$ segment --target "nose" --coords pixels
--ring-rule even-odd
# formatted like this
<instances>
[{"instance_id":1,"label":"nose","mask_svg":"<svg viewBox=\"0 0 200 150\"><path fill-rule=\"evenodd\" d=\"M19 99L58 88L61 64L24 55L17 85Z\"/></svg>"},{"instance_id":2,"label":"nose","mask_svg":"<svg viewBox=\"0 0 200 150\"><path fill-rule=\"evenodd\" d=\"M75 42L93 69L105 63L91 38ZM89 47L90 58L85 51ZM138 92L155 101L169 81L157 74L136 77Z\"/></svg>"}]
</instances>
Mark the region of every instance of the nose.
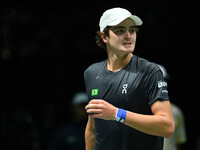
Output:
<instances>
[{"instance_id":1,"label":"nose","mask_svg":"<svg viewBox=\"0 0 200 150\"><path fill-rule=\"evenodd\" d=\"M127 30L125 33L125 37L124 35L125 39L130 39L131 35L131 33Z\"/></svg>"}]
</instances>

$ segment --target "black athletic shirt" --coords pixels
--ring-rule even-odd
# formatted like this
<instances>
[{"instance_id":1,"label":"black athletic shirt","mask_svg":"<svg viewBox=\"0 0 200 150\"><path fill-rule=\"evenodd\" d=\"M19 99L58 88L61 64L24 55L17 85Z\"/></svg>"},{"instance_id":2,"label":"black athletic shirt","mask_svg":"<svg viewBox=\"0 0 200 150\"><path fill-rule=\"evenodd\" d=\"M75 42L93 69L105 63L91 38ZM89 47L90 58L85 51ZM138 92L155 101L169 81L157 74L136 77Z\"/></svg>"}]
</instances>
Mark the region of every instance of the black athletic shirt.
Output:
<instances>
[{"instance_id":1,"label":"black athletic shirt","mask_svg":"<svg viewBox=\"0 0 200 150\"><path fill-rule=\"evenodd\" d=\"M87 93L90 100L95 99L102 99L117 107L137 113L144 114L152 115L150 107L155 101L160 100L169 100L166 81L165 83L162 73L157 64L148 61L137 56L133 55L128 65L127 64L124 68L117 72L112 72L107 69L107 60L92 65L84 72L85 84ZM121 123L116 121L110 120L109 121L97 118L95 121L95 150L163 150L163 137L154 136L146 134L125 125Z\"/></svg>"}]
</instances>

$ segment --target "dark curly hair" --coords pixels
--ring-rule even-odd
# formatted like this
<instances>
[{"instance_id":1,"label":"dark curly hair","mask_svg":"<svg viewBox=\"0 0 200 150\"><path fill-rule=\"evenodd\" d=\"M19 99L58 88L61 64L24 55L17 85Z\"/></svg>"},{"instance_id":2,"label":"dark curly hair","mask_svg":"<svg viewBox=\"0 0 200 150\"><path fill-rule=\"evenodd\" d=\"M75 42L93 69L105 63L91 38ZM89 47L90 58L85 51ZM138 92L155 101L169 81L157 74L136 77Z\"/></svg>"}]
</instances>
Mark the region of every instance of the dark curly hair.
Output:
<instances>
[{"instance_id":1,"label":"dark curly hair","mask_svg":"<svg viewBox=\"0 0 200 150\"><path fill-rule=\"evenodd\" d=\"M103 41L100 33L102 32L98 31L96 33L96 38L95 36L97 45L104 49L106 51L107 51L106 46L106 45ZM103 32L104 32L104 35L109 37L109 27L106 27Z\"/></svg>"}]
</instances>

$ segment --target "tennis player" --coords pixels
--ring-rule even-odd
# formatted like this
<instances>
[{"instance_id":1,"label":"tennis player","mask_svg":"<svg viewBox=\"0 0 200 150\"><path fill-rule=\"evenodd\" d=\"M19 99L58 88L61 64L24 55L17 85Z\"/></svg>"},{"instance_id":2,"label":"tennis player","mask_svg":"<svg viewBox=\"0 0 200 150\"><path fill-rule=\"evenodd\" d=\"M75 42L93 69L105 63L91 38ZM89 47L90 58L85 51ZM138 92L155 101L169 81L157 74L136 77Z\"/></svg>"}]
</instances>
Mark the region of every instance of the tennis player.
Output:
<instances>
[{"instance_id":1,"label":"tennis player","mask_svg":"<svg viewBox=\"0 0 200 150\"><path fill-rule=\"evenodd\" d=\"M89 115L85 133L86 150L163 150L163 137L169 138L174 133L174 122L167 88L167 84L164 79L161 71L157 65L133 54L135 48L138 26L142 25L142 20L138 17L131 14L128 10L121 8L113 8L104 12L100 20L100 31L97 32L97 44L107 51L108 58L105 60L91 65L84 71L85 85L90 102L84 107Z\"/></svg>"}]
</instances>

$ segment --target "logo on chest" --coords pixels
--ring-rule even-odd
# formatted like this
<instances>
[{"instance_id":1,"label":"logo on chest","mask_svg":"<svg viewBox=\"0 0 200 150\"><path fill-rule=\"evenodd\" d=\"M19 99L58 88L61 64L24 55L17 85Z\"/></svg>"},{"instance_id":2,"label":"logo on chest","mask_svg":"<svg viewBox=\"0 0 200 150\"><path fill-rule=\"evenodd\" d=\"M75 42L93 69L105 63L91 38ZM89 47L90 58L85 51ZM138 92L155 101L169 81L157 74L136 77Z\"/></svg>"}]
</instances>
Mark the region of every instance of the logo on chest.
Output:
<instances>
[{"instance_id":1,"label":"logo on chest","mask_svg":"<svg viewBox=\"0 0 200 150\"><path fill-rule=\"evenodd\" d=\"M127 94L127 92L128 84L125 84L123 85L122 94Z\"/></svg>"},{"instance_id":2,"label":"logo on chest","mask_svg":"<svg viewBox=\"0 0 200 150\"><path fill-rule=\"evenodd\" d=\"M93 96L98 95L98 89L92 89L91 96Z\"/></svg>"}]
</instances>

